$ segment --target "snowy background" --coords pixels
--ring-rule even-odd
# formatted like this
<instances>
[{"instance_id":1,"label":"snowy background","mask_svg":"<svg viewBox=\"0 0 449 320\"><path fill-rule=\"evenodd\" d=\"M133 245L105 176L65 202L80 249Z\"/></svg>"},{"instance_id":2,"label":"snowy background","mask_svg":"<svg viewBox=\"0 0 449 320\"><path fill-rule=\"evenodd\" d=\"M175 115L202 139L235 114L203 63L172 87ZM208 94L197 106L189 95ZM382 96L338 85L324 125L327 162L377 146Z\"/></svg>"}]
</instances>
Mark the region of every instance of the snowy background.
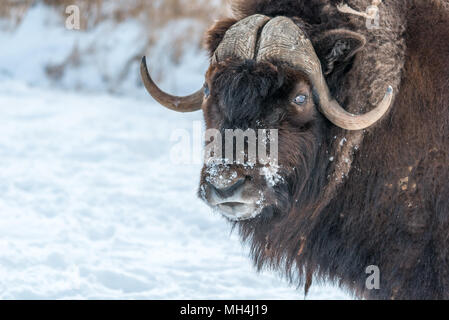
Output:
<instances>
[{"instance_id":1,"label":"snowy background","mask_svg":"<svg viewBox=\"0 0 449 320\"><path fill-rule=\"evenodd\" d=\"M174 165L170 164L171 134L178 129L192 130L193 122L203 119L201 113L180 115L160 107L146 94L139 81L138 62L143 52L150 58L151 70L163 88L175 94L190 93L202 85L208 59L198 44L206 26L205 22L187 18L174 20L153 31L140 19L125 19L120 24L107 19L85 30L66 30L64 17L60 12L37 1L23 16L21 22L12 26L11 18L3 17L0 21L0 299L304 299L303 293L271 271L256 273L248 256L248 248L243 247L224 219L213 213L196 197L196 193L201 165ZM349 299L349 295L333 287L314 284L307 299ZM179 42L184 30L189 30L190 42ZM154 37L150 44L142 42L151 33Z\"/></svg>"}]
</instances>

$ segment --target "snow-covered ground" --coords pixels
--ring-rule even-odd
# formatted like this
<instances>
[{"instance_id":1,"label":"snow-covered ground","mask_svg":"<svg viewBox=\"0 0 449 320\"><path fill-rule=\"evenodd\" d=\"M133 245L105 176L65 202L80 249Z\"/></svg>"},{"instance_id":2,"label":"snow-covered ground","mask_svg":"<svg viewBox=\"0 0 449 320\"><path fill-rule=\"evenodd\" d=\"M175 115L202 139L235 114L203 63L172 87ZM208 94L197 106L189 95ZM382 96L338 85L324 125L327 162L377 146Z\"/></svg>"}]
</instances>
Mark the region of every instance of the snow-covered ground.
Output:
<instances>
[{"instance_id":1,"label":"snow-covered ground","mask_svg":"<svg viewBox=\"0 0 449 320\"><path fill-rule=\"evenodd\" d=\"M221 217L211 212L196 196L200 166L174 165L170 164L171 131L181 128L191 131L192 121L201 119L201 113L184 116L166 110L146 99L122 98L101 94L79 94L32 88L16 82L2 82L0 89L0 298L58 298L219 299L302 299L304 295L270 272L257 274L249 261L247 248L242 248L237 235L230 235L230 228ZM313 286L309 299L348 298L342 291L328 287Z\"/></svg>"},{"instance_id":2,"label":"snow-covered ground","mask_svg":"<svg viewBox=\"0 0 449 320\"><path fill-rule=\"evenodd\" d=\"M172 165L169 154L175 142L170 139L174 129L185 129L192 133L192 123L202 119L201 113L180 115L160 107L136 86L129 96L108 94L108 84L102 85L95 77L95 57L85 56L85 63L69 71L57 85L46 79L43 70L48 61L62 59L69 51L55 45L65 36L64 31L56 31L44 23L33 25L31 20L38 21L46 9L38 7L31 10L30 16L15 33L0 33L2 48L0 63L0 299L303 299L302 293L272 272L256 273L248 256L248 249L242 246L223 218L213 213L196 197L196 193L201 165ZM207 63L205 56L188 51L179 66L169 66L172 71L164 87L182 95L200 86ZM346 299L351 297L334 287L313 285L308 299ZM113 67L128 58L114 51L107 58L112 60L102 69L112 71ZM87 91L67 91L73 81L85 81L89 85L89 77L92 85ZM130 24L104 32L121 32ZM29 48L28 39L37 46L33 53ZM47 38L42 34L43 28L48 31ZM107 48L99 53L103 55L108 52ZM130 37L138 33L129 31ZM109 43L107 38L99 43Z\"/></svg>"}]
</instances>

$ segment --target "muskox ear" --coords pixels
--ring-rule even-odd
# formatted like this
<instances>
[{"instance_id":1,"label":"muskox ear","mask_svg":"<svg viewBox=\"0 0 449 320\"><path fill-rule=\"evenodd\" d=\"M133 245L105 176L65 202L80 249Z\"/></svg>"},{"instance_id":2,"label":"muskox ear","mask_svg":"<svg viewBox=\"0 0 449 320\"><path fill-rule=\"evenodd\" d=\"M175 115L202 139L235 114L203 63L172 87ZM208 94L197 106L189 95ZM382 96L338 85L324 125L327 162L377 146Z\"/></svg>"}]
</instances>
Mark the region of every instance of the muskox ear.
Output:
<instances>
[{"instance_id":1,"label":"muskox ear","mask_svg":"<svg viewBox=\"0 0 449 320\"><path fill-rule=\"evenodd\" d=\"M205 40L205 44L206 48L209 52L211 58L219 45L222 41L227 30L233 25L237 22L237 19L228 18L224 19L218 21L207 31Z\"/></svg>"},{"instance_id":2,"label":"muskox ear","mask_svg":"<svg viewBox=\"0 0 449 320\"><path fill-rule=\"evenodd\" d=\"M343 29L337 29L328 31L314 39L314 47L316 52L322 63L324 75L328 75L338 70L342 71L350 61L353 56L365 46L366 40L364 36L358 33Z\"/></svg>"}]
</instances>

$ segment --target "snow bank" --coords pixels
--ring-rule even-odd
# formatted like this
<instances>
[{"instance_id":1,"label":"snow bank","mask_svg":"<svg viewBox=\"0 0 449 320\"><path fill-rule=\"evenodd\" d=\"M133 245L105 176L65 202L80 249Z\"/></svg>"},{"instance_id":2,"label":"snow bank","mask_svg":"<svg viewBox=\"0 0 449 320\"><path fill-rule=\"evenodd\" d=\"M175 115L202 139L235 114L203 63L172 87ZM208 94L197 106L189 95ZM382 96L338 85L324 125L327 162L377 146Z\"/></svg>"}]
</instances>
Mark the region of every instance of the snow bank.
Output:
<instances>
[{"instance_id":1,"label":"snow bank","mask_svg":"<svg viewBox=\"0 0 449 320\"><path fill-rule=\"evenodd\" d=\"M142 55L146 54L149 58L151 71L162 87L176 94L197 90L202 84L205 71L207 67L207 56L199 46L205 27L202 23L187 19L172 21L159 30L146 30L146 25L137 19L130 19L118 24L108 19L87 31L69 30L65 27L65 19L55 9L38 3L28 11L21 24L14 31L6 30L0 31L0 42L2 46L0 53L0 80L11 79L20 80L33 86L48 87L95 92L103 91L131 95L142 94L142 87L139 74L139 66ZM153 34L155 39L151 48L146 48L148 34ZM185 32L189 33L189 42L182 41L182 37Z\"/></svg>"}]
</instances>

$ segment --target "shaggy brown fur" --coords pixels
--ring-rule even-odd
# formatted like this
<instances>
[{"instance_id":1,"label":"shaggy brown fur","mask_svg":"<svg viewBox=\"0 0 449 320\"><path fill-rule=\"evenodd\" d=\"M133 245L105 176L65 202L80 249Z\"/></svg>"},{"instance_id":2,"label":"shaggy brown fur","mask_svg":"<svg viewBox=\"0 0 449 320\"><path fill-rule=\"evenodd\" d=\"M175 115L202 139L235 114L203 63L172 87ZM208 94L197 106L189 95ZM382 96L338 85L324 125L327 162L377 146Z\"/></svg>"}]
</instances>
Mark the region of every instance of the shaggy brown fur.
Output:
<instances>
[{"instance_id":1,"label":"shaggy brown fur","mask_svg":"<svg viewBox=\"0 0 449 320\"><path fill-rule=\"evenodd\" d=\"M234 225L250 245L253 258L259 270L265 267L282 270L292 282L309 286L312 273L319 279L332 281L354 293L357 297L373 299L449 299L449 20L447 0L385 0L381 7L381 29L368 31L363 18L339 13L335 6L339 0L234 0L235 15L238 19L257 13L273 16L284 15L292 17L308 34L323 64L323 70L327 68L323 37L329 30L344 29L358 33L363 44L350 59L339 61L331 69L327 81L334 96L352 112L366 112L360 107L375 105L388 85L394 86L396 97L391 113L375 126L362 132L350 132L334 127L319 114L312 115L303 123L295 122L291 109L280 111L284 120L277 124L280 130L280 161L295 172L283 172L287 183L275 190L280 206L270 214ZM282 104L281 92L290 90L296 77L290 69L282 65L265 66L226 64L210 68L207 77L212 87L212 101L228 106L234 103L220 96L228 85L234 85L243 94L265 85L276 86L277 90L266 92L265 101L256 101L252 105L267 109L269 105ZM225 32L237 19L228 19L219 22L208 31L207 46L211 53L215 51ZM365 267L377 265L381 272L380 290L367 290ZM226 122L219 117L220 111L211 101L204 109L207 127L215 127ZM256 110L246 110L247 118L242 118L234 108L226 126L233 127L233 121L249 119ZM370 4L371 0L346 0L352 8L362 11ZM236 73L246 74L246 84L236 84ZM275 68L278 72L272 74L263 68ZM226 76L230 69L241 70ZM223 88L216 93L213 88Z\"/></svg>"}]
</instances>

